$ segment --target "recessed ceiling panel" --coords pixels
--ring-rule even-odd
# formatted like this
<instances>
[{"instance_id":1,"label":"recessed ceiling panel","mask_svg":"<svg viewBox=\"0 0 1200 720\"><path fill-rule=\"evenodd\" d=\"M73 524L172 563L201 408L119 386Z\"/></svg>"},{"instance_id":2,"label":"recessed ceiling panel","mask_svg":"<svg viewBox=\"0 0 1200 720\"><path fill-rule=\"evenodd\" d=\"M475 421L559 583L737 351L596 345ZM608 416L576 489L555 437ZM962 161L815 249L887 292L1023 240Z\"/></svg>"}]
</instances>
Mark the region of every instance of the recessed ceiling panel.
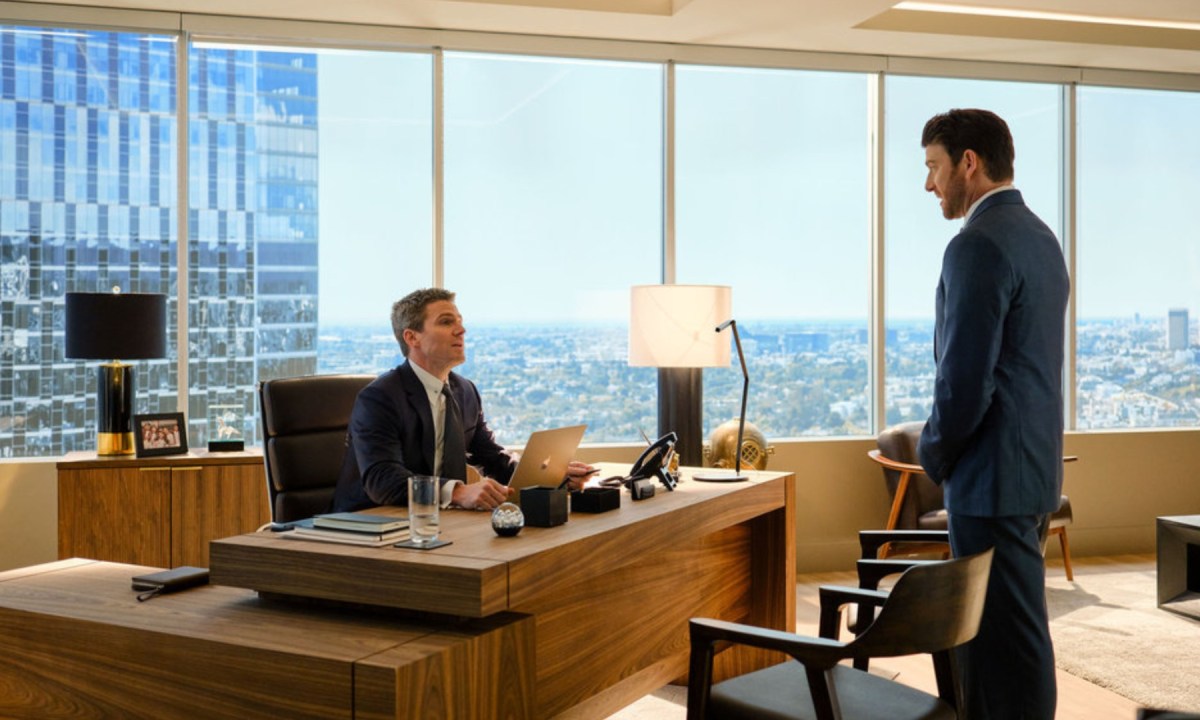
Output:
<instances>
[{"instance_id":1,"label":"recessed ceiling panel","mask_svg":"<svg viewBox=\"0 0 1200 720\"><path fill-rule=\"evenodd\" d=\"M963 11L914 9L895 7L856 25L857 29L879 30L997 38L1184 50L1200 50L1200 31L1194 29L1120 24L1109 21L1092 21L1084 19L1059 19L995 16Z\"/></svg>"},{"instance_id":2,"label":"recessed ceiling panel","mask_svg":"<svg viewBox=\"0 0 1200 720\"><path fill-rule=\"evenodd\" d=\"M691 0L440 0L444 2L462 3L469 2L497 5L550 8L570 10L580 10L647 15L672 16Z\"/></svg>"}]
</instances>

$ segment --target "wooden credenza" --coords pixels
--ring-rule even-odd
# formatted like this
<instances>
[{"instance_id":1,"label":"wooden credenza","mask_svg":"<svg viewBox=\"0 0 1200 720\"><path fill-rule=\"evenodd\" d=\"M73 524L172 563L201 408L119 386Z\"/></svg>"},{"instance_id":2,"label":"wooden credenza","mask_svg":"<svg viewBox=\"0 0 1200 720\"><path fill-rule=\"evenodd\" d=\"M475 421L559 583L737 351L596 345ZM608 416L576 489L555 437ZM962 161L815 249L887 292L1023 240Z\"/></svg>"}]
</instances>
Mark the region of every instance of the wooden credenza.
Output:
<instances>
[{"instance_id":1,"label":"wooden credenza","mask_svg":"<svg viewBox=\"0 0 1200 720\"><path fill-rule=\"evenodd\" d=\"M60 558L80 557L155 567L209 566L209 541L253 531L270 519L262 456L260 452L211 453L195 450L185 455L137 459L132 457L99 457L93 452L72 452L58 463L58 553Z\"/></svg>"}]
</instances>

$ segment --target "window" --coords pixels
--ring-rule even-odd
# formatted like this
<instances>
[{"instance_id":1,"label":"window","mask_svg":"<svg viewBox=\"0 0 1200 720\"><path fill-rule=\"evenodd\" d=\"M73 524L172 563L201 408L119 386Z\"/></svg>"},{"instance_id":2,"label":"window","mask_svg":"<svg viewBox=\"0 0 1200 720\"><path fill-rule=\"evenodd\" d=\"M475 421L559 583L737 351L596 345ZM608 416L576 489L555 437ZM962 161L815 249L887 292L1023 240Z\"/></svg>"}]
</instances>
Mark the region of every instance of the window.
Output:
<instances>
[{"instance_id":1,"label":"window","mask_svg":"<svg viewBox=\"0 0 1200 720\"><path fill-rule=\"evenodd\" d=\"M193 443L203 442L209 405L240 408L244 435L253 438L256 428L255 382L265 379L334 372L379 372L397 363L399 351L390 331L390 303L413 287L429 283L432 245L431 56L416 54L196 45L191 52L189 299L189 425Z\"/></svg>"},{"instance_id":2,"label":"window","mask_svg":"<svg viewBox=\"0 0 1200 720\"><path fill-rule=\"evenodd\" d=\"M1029 207L1062 239L1062 87L1055 85L934 78L888 77L886 82L885 219L886 274L885 367L886 425L927 419L931 408L935 370L933 354L934 302L944 248L961 226L961 221L944 221L936 198L924 190L926 171L920 139L925 122L934 115L955 108L981 107L997 113L1008 123L1015 144L1014 182Z\"/></svg>"},{"instance_id":3,"label":"window","mask_svg":"<svg viewBox=\"0 0 1200 720\"><path fill-rule=\"evenodd\" d=\"M1085 428L1196 426L1200 418L1200 353L1196 325L1200 311L1200 246L1190 212L1200 180L1200 142L1192 121L1200 110L1200 95L1189 93L1085 87L1078 90L1078 167L1077 396L1077 427Z\"/></svg>"},{"instance_id":4,"label":"window","mask_svg":"<svg viewBox=\"0 0 1200 720\"><path fill-rule=\"evenodd\" d=\"M122 290L168 294L169 358L138 363L137 412L172 412L183 391L193 446L204 444L209 406L239 409L247 438L257 433L254 385L260 379L320 373L384 371L402 361L388 318L393 300L435 281L435 238L442 237L443 284L458 292L471 346L462 372L478 382L501 442L519 444L533 428L587 422L586 442L631 442L657 425L655 370L627 367L628 288L672 276L679 283L730 285L752 377L749 417L770 438L872 433L867 315L871 305L871 81L861 73L681 65L674 70L674 256L664 254L664 63L445 52L443 72L443 168L434 168L434 53L196 43L177 59L177 35L0 25L0 457L42 456L95 447L94 367L63 357L63 298L68 291ZM882 425L927 418L933 391L933 305L942 253L959 226L941 219L936 200L925 192L920 132L928 117L953 107L988 107L1008 120L1017 146L1016 181L1030 207L1061 236L1069 210L1077 217L1076 427L1086 428L1195 426L1200 419L1200 248L1183 211L1199 178L1200 143L1188 122L1200 109L1200 93L1090 87L1077 89L1077 208L1064 208L1063 85L888 75L884 81L885 414ZM736 414L741 376L733 367L705 371L705 432ZM188 117L177 117L176 63L187 62ZM176 304L186 287L187 346L176 348ZM433 207L435 169L444 180L442 214ZM179 142L187 142L187 177L177 163ZM188 388L179 388L179 354L187 364ZM181 211L190 237L178 248ZM176 207L180 187L187 188L187 208ZM182 250L188 277L176 278Z\"/></svg>"},{"instance_id":5,"label":"window","mask_svg":"<svg viewBox=\"0 0 1200 720\"><path fill-rule=\"evenodd\" d=\"M870 221L869 146L867 118L868 84L864 75L797 71L680 66L676 72L676 218L677 278L679 282L732 285L734 309L751 378L747 415L768 437L869 433L867 317L870 294ZM705 370L705 433L739 413L742 377L739 370Z\"/></svg>"},{"instance_id":6,"label":"window","mask_svg":"<svg viewBox=\"0 0 1200 720\"><path fill-rule=\"evenodd\" d=\"M445 232L446 286L458 292L458 305L467 322L468 362L461 371L478 383L490 424L502 443L523 443L530 429L587 422L586 442L639 440L639 429L655 427L656 397L654 370L627 367L628 294L630 285L657 282L661 276L662 181L662 69L661 65L448 53L445 58Z\"/></svg>"},{"instance_id":7,"label":"window","mask_svg":"<svg viewBox=\"0 0 1200 720\"><path fill-rule=\"evenodd\" d=\"M173 36L0 25L0 327L0 457L43 456L96 447L96 363L64 358L64 305L66 292L105 292L118 285L124 291L168 294L168 354L174 358L175 212L176 137ZM175 411L177 380L174 360L137 362L137 413ZM135 78L153 72L169 80L154 87L155 103L123 77L126 70ZM109 59L124 63L124 71Z\"/></svg>"}]
</instances>

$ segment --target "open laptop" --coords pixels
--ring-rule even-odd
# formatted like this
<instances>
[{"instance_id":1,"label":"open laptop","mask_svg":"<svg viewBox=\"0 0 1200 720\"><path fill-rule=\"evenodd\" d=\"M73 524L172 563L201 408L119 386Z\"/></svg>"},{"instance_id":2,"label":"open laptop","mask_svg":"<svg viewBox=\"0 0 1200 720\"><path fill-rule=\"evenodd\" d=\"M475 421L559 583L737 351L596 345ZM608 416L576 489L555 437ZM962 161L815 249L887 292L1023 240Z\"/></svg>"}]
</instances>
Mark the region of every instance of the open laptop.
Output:
<instances>
[{"instance_id":1,"label":"open laptop","mask_svg":"<svg viewBox=\"0 0 1200 720\"><path fill-rule=\"evenodd\" d=\"M582 439L586 425L578 425L533 432L529 438L508 487L519 489L527 487L540 486L559 487L566 474L566 470Z\"/></svg>"}]
</instances>

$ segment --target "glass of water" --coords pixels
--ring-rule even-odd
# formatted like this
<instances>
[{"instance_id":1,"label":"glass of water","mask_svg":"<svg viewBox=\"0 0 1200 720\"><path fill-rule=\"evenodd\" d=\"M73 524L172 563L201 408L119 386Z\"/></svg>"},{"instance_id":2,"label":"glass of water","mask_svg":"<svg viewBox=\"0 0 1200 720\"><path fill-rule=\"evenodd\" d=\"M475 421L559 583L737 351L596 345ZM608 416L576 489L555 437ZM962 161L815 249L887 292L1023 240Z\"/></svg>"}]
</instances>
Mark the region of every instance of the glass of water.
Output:
<instances>
[{"instance_id":1,"label":"glass of water","mask_svg":"<svg viewBox=\"0 0 1200 720\"><path fill-rule=\"evenodd\" d=\"M437 541L439 533L439 499L440 477L417 475L410 478L409 487L408 505L411 541L418 545L428 545Z\"/></svg>"}]
</instances>

